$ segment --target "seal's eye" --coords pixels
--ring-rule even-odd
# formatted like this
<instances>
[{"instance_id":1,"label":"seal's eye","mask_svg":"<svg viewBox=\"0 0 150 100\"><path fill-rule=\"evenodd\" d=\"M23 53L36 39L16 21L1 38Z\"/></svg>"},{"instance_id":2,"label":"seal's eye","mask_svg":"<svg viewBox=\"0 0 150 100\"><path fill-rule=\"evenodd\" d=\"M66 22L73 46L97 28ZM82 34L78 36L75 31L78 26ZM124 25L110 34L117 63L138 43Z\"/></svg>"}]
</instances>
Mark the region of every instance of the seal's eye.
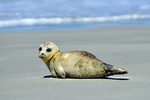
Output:
<instances>
[{"instance_id":1,"label":"seal's eye","mask_svg":"<svg viewBox=\"0 0 150 100\"><path fill-rule=\"evenodd\" d=\"M53 50L51 48L47 48L46 50L47 52L51 52Z\"/></svg>"},{"instance_id":2,"label":"seal's eye","mask_svg":"<svg viewBox=\"0 0 150 100\"><path fill-rule=\"evenodd\" d=\"M40 47L39 50L40 51L43 49Z\"/></svg>"}]
</instances>

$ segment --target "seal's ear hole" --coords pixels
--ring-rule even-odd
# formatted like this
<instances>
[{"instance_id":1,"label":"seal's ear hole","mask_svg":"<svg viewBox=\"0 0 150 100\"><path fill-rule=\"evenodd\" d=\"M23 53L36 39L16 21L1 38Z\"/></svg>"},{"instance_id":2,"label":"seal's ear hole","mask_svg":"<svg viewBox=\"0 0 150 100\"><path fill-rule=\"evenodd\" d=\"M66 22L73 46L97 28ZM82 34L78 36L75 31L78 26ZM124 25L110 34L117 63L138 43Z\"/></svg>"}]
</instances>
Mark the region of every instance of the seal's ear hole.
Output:
<instances>
[{"instance_id":1,"label":"seal's ear hole","mask_svg":"<svg viewBox=\"0 0 150 100\"><path fill-rule=\"evenodd\" d=\"M40 52L42 49L42 47L40 47L39 50Z\"/></svg>"},{"instance_id":2,"label":"seal's ear hole","mask_svg":"<svg viewBox=\"0 0 150 100\"><path fill-rule=\"evenodd\" d=\"M47 48L46 50L47 52L51 52L53 50L51 48Z\"/></svg>"}]
</instances>

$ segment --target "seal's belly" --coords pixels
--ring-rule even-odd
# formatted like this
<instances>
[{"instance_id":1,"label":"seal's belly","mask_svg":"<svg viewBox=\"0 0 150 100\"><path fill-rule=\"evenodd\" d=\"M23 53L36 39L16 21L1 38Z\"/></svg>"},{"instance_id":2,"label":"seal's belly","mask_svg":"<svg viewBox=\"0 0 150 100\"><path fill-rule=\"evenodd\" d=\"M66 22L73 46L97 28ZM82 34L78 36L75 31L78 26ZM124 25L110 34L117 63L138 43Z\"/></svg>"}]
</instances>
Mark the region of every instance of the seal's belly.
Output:
<instances>
[{"instance_id":1,"label":"seal's belly","mask_svg":"<svg viewBox=\"0 0 150 100\"><path fill-rule=\"evenodd\" d=\"M68 61L68 64L64 66L61 67L63 67L66 74L66 77L71 78L93 78L104 77L105 75L105 71L102 67L100 63L96 61L98 63L94 63L96 62L92 60L88 61L90 60L83 60L85 61L81 60L79 60L74 63L69 63Z\"/></svg>"}]
</instances>

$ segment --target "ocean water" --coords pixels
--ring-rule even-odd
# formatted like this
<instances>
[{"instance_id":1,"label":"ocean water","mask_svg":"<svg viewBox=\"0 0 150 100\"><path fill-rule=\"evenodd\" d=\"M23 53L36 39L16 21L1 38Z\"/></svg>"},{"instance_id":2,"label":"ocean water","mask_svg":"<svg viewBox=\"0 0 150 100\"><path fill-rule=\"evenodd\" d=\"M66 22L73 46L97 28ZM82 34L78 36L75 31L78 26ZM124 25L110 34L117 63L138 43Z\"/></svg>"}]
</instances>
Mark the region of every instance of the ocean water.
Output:
<instances>
[{"instance_id":1,"label":"ocean water","mask_svg":"<svg viewBox=\"0 0 150 100\"><path fill-rule=\"evenodd\" d=\"M47 31L69 30L71 30L88 29L113 26L149 26L150 24L150 0L0 0L0 33L15 32L26 32Z\"/></svg>"}]
</instances>

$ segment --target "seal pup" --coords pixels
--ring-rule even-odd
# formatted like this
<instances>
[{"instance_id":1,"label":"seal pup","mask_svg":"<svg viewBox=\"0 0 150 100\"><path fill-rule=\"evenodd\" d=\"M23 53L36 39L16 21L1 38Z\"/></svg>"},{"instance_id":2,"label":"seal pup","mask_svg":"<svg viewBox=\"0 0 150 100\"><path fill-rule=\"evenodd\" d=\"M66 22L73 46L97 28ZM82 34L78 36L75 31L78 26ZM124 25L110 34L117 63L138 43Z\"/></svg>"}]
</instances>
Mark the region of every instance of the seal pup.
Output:
<instances>
[{"instance_id":1,"label":"seal pup","mask_svg":"<svg viewBox=\"0 0 150 100\"><path fill-rule=\"evenodd\" d=\"M40 45L39 50L39 58L41 58L45 63L53 76L57 78L93 78L101 78L112 75L121 74L126 74L129 73L125 70L121 68L105 63L102 61L98 59L92 54L88 52L84 51L75 51L65 52L61 52L55 44L51 42L47 42L45 43Z\"/></svg>"}]
</instances>

